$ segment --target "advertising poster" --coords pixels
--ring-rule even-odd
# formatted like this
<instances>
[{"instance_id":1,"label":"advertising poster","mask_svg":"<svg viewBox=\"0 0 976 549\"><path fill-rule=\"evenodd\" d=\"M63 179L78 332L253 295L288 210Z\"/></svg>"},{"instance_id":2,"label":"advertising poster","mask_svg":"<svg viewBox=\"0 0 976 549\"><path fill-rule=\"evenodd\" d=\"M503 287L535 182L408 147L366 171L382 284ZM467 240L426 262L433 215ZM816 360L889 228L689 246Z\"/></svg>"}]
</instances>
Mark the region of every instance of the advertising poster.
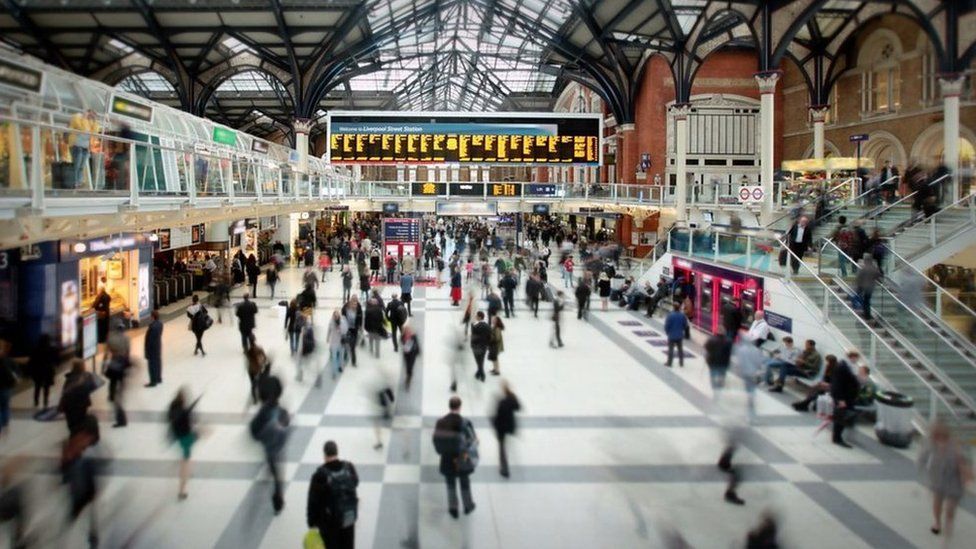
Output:
<instances>
[{"instance_id":1,"label":"advertising poster","mask_svg":"<svg viewBox=\"0 0 976 549\"><path fill-rule=\"evenodd\" d=\"M61 303L61 318L60 322L61 326L61 346L66 348L74 346L77 342L78 336L77 332L78 328L77 320L79 315L79 289L77 280L67 280L62 283L60 299Z\"/></svg>"},{"instance_id":2,"label":"advertising poster","mask_svg":"<svg viewBox=\"0 0 976 549\"><path fill-rule=\"evenodd\" d=\"M93 358L97 353L98 342L97 327L97 315L93 313L82 318L82 340L83 344L82 355L83 359Z\"/></svg>"},{"instance_id":3,"label":"advertising poster","mask_svg":"<svg viewBox=\"0 0 976 549\"><path fill-rule=\"evenodd\" d=\"M149 265L145 263L139 264L138 279L138 313L140 318L149 314L150 310L149 285L150 280Z\"/></svg>"},{"instance_id":4,"label":"advertising poster","mask_svg":"<svg viewBox=\"0 0 976 549\"><path fill-rule=\"evenodd\" d=\"M162 250L168 250L172 247L171 236L171 229L160 229L157 233L158 237L159 249Z\"/></svg>"}]
</instances>

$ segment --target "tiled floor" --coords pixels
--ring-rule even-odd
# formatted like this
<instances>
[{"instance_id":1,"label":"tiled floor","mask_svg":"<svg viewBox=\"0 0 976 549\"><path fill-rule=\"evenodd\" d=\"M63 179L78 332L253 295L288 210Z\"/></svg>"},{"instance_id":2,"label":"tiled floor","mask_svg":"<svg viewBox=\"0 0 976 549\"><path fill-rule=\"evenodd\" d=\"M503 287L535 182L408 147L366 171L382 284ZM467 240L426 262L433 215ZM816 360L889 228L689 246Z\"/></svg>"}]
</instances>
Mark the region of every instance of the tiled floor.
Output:
<instances>
[{"instance_id":1,"label":"tiled floor","mask_svg":"<svg viewBox=\"0 0 976 549\"><path fill-rule=\"evenodd\" d=\"M729 417L742 411L743 400L735 382L715 404L697 343L690 344L685 367L663 368L666 348L646 343L660 337L661 324L618 309L591 312L589 322L577 321L571 310L564 317L564 349L555 350L546 345L552 329L547 310L536 320L522 306L508 323L501 369L523 402L520 433L510 442L511 480L498 476L497 444L487 420L500 391L498 377L475 383L472 358L465 352L458 370L463 409L480 431L482 462L472 481L477 510L457 522L446 514L446 499L430 438L435 418L445 413L455 354L448 344L461 319L459 311L449 305L447 288L419 288L412 321L423 338L421 359L411 392L402 390L400 359L386 341L379 360L360 352L360 365L319 389L296 381L275 302L296 290L302 272L289 268L273 302L260 287L257 339L273 356L274 369L286 383L284 405L294 413L294 429L285 455L286 507L280 517L271 516L269 478L246 426L255 409L248 404L248 383L236 328L225 319L205 335L206 358L192 356L192 338L182 317L165 323L163 386L146 390L144 368L138 368L127 393L131 422L127 429L110 429L105 389L97 392L95 408L104 414L102 451L110 464L98 506L105 547L190 548L300 547L305 530L305 497L325 439L337 440L342 457L354 461L360 473L360 516L356 533L359 547L475 548L662 547L664 538L677 531L694 547L734 547L766 508L780 518L781 540L787 547L940 547L942 541L929 533L929 499L915 478L912 454L881 447L867 428L851 437L857 448L848 451L829 444L829 433L813 434L818 422L812 415L798 415L787 405L789 397L759 392L756 423L746 431L736 462L743 465L742 508L721 501L725 478L715 467ZM15 416L9 436L0 441L0 455L23 454L39 458L31 488L36 504L33 526L51 546L82 547L85 534L80 524L55 541L64 506L63 490L53 472L65 432L63 422L40 423L33 420L29 393L14 397ZM194 450L195 468L188 501L176 502L176 450L167 439L163 411L181 384L203 396L197 413L205 435ZM976 507L969 498L960 509L955 547L966 547L976 533ZM400 387L393 421L379 422L376 391L387 385ZM322 325L341 295L335 273L323 287L316 322ZM378 428L385 448L374 450ZM141 350L141 335L135 335L132 349Z\"/></svg>"}]
</instances>

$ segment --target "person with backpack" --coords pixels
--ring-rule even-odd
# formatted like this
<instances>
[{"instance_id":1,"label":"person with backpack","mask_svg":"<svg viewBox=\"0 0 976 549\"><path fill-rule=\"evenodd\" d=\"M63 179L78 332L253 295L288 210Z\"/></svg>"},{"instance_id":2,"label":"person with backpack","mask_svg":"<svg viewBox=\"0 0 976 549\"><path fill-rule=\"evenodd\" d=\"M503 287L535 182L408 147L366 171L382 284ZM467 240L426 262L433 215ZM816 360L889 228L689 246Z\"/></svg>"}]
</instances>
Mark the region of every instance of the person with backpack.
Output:
<instances>
[{"instance_id":1,"label":"person with backpack","mask_svg":"<svg viewBox=\"0 0 976 549\"><path fill-rule=\"evenodd\" d=\"M250 299L249 294L245 292L242 297L243 301L236 306L236 315L239 321L239 329L241 336L242 347L245 352L255 344L255 337L253 333L256 326L256 318L258 311L257 307Z\"/></svg>"},{"instance_id":2,"label":"person with backpack","mask_svg":"<svg viewBox=\"0 0 976 549\"><path fill-rule=\"evenodd\" d=\"M448 512L456 520L459 516L458 508L459 504L457 492L459 483L464 514L470 514L476 507L471 495L470 478L478 463L478 440L472 423L460 414L462 403L460 397L454 396L449 401L449 413L436 421L433 437L434 450L440 455L439 471L445 478L448 495Z\"/></svg>"},{"instance_id":3,"label":"person with backpack","mask_svg":"<svg viewBox=\"0 0 976 549\"><path fill-rule=\"evenodd\" d=\"M485 357L491 342L492 334L491 329L485 319L485 313L479 310L476 314L476 321L471 327L470 346L474 355L477 368L475 379L484 382L486 378L484 370L484 365Z\"/></svg>"},{"instance_id":4,"label":"person with backpack","mask_svg":"<svg viewBox=\"0 0 976 549\"><path fill-rule=\"evenodd\" d=\"M398 294L393 294L391 300L386 306L385 314L386 318L390 325L394 352L398 352L398 330L402 330L409 314L403 303L398 298Z\"/></svg>"},{"instance_id":5,"label":"person with backpack","mask_svg":"<svg viewBox=\"0 0 976 549\"><path fill-rule=\"evenodd\" d=\"M278 272L276 268L271 268L266 271L266 281L268 286L270 290L270 298L274 299L275 288L279 278ZM256 291L256 285L255 287L255 293Z\"/></svg>"},{"instance_id":6,"label":"person with backpack","mask_svg":"<svg viewBox=\"0 0 976 549\"><path fill-rule=\"evenodd\" d=\"M272 505L275 515L279 514L284 507L284 503L279 466L280 457L289 435L290 416L279 404L280 390L277 395L262 394L262 404L258 412L250 422L249 429L253 438L261 444L269 470L273 480ZM270 380L274 376L265 376Z\"/></svg>"},{"instance_id":7,"label":"person with backpack","mask_svg":"<svg viewBox=\"0 0 976 549\"><path fill-rule=\"evenodd\" d=\"M831 236L830 239L837 247L840 252L837 258L841 277L847 277L850 260L843 256L845 255L850 258L855 258L857 251L857 236L854 230L847 224L847 217L842 215L838 217L838 225Z\"/></svg>"},{"instance_id":8,"label":"person with backpack","mask_svg":"<svg viewBox=\"0 0 976 549\"><path fill-rule=\"evenodd\" d=\"M351 462L339 460L337 444L331 440L324 443L325 462L314 473L309 485L306 514L307 525L311 529L317 529L327 549L354 549L355 524L358 517L358 501L357 488L360 480L354 466Z\"/></svg>"},{"instance_id":9,"label":"person with backpack","mask_svg":"<svg viewBox=\"0 0 976 549\"><path fill-rule=\"evenodd\" d=\"M417 362L417 358L420 354L420 339L417 334L409 324L403 326L403 334L402 338L403 346L403 366L406 371L405 384L408 391L410 390L410 383L413 379L413 370L414 366Z\"/></svg>"},{"instance_id":10,"label":"person with backpack","mask_svg":"<svg viewBox=\"0 0 976 549\"><path fill-rule=\"evenodd\" d=\"M200 301L198 295L193 295L191 304L187 309L186 313L190 321L189 328L193 333L196 339L196 344L194 350L194 356L199 352L203 356L207 356L202 345L202 338L204 333L212 324L212 319L205 308Z\"/></svg>"}]
</instances>

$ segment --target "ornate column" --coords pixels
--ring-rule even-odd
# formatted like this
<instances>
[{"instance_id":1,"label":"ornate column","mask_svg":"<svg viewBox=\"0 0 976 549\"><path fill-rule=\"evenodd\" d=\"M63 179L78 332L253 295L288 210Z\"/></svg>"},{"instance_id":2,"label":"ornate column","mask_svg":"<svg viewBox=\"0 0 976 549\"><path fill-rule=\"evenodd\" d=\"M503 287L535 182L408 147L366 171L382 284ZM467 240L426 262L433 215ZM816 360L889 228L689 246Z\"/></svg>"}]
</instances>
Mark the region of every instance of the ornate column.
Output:
<instances>
[{"instance_id":1,"label":"ornate column","mask_svg":"<svg viewBox=\"0 0 976 549\"><path fill-rule=\"evenodd\" d=\"M760 212L760 221L764 224L769 223L772 219L774 179L774 145L775 97L776 87L780 77L780 72L763 72L755 75L761 93L760 120L761 184L764 194Z\"/></svg>"},{"instance_id":2,"label":"ornate column","mask_svg":"<svg viewBox=\"0 0 976 549\"><path fill-rule=\"evenodd\" d=\"M631 123L627 123L618 125L618 156L617 160L618 166L618 183L632 184L635 183L635 173L637 162L635 131L635 124Z\"/></svg>"},{"instance_id":3,"label":"ornate column","mask_svg":"<svg viewBox=\"0 0 976 549\"><path fill-rule=\"evenodd\" d=\"M296 139L296 148L299 157L298 166L298 171L304 174L308 174L308 161L309 135L313 125L313 121L309 119L301 119L297 118L293 120L293 127Z\"/></svg>"},{"instance_id":4,"label":"ornate column","mask_svg":"<svg viewBox=\"0 0 976 549\"><path fill-rule=\"evenodd\" d=\"M813 158L822 160L825 156L825 123L829 110L829 106L825 105L810 106L810 114L813 124L813 135L814 141L813 154Z\"/></svg>"},{"instance_id":5,"label":"ornate column","mask_svg":"<svg viewBox=\"0 0 976 549\"><path fill-rule=\"evenodd\" d=\"M688 175L687 167L688 133L688 119L691 109L690 104L676 104L671 107L671 114L675 122L675 171L676 175L675 198L675 206L676 220L683 221L687 219L687 197Z\"/></svg>"},{"instance_id":6,"label":"ornate column","mask_svg":"<svg viewBox=\"0 0 976 549\"><path fill-rule=\"evenodd\" d=\"M949 172L951 180L952 202L960 196L959 189L959 176L960 130L960 97L963 91L964 77L958 74L947 74L941 76L939 80L943 97L944 121L944 147L943 162Z\"/></svg>"}]
</instances>

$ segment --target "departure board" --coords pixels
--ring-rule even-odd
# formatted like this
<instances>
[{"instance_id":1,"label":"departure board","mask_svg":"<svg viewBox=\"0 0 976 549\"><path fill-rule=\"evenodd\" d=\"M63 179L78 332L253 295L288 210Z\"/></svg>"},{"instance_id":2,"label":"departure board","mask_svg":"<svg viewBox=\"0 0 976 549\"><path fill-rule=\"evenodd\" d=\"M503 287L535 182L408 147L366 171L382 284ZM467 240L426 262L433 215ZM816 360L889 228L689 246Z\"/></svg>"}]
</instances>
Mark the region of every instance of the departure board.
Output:
<instances>
[{"instance_id":1,"label":"departure board","mask_svg":"<svg viewBox=\"0 0 976 549\"><path fill-rule=\"evenodd\" d=\"M600 165L602 121L599 115L553 115L514 113L497 113L477 116L437 113L368 113L347 112L329 114L329 157L332 163L368 165L460 163L464 164L523 165L539 164Z\"/></svg>"}]
</instances>

